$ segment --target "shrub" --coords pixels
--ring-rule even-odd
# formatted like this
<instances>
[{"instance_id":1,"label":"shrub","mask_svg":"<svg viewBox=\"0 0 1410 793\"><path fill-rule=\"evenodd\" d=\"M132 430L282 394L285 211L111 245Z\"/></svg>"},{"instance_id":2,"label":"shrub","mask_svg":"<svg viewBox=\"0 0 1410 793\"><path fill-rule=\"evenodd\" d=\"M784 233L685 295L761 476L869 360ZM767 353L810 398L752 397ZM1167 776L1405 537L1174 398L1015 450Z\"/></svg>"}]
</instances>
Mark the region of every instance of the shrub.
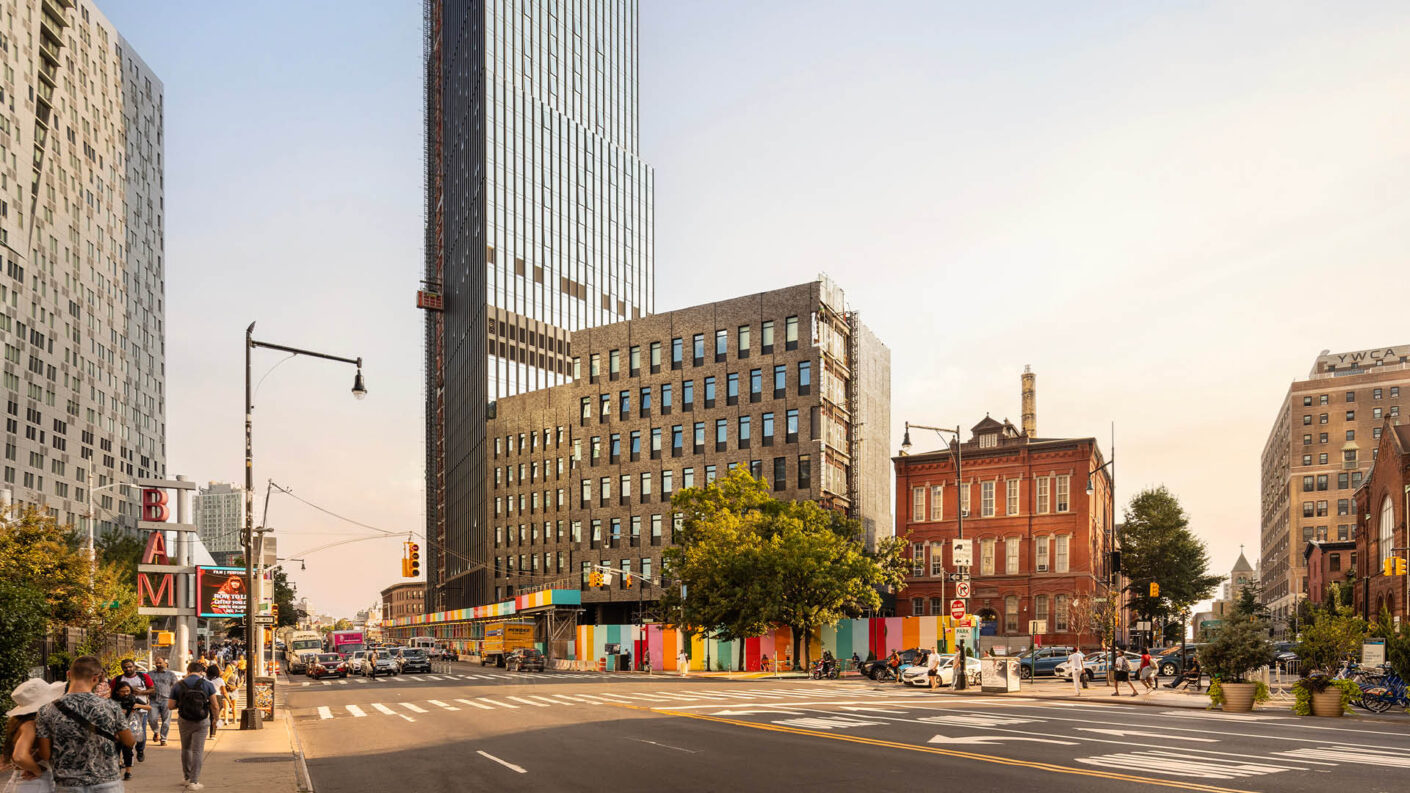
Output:
<instances>
[{"instance_id":1,"label":"shrub","mask_svg":"<svg viewBox=\"0 0 1410 793\"><path fill-rule=\"evenodd\" d=\"M1272 663L1275 657L1275 649L1266 637L1262 623L1252 618L1239 618L1223 622L1210 642L1198 652L1201 663L1212 678L1231 683L1242 683L1250 672Z\"/></svg>"}]
</instances>

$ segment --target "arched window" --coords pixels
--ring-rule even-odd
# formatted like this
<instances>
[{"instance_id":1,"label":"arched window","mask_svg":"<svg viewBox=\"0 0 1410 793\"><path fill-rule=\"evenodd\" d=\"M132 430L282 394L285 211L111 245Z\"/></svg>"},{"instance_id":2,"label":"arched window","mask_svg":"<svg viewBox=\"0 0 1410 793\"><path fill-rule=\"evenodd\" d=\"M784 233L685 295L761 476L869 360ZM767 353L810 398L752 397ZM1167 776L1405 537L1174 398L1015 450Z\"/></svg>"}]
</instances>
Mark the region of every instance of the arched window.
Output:
<instances>
[{"instance_id":1,"label":"arched window","mask_svg":"<svg viewBox=\"0 0 1410 793\"><path fill-rule=\"evenodd\" d=\"M1394 518L1393 501L1388 494L1383 500L1379 521L1379 560L1382 567L1387 559L1393 555L1392 549L1394 545Z\"/></svg>"}]
</instances>

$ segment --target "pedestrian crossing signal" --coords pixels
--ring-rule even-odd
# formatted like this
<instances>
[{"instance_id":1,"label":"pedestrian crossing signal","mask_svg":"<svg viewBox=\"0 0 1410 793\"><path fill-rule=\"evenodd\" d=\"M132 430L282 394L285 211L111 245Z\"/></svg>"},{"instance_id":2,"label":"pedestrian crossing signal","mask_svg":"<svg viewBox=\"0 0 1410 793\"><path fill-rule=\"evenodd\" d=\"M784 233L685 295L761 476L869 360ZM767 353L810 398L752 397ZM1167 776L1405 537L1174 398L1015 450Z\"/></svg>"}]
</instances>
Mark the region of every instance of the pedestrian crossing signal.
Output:
<instances>
[{"instance_id":1,"label":"pedestrian crossing signal","mask_svg":"<svg viewBox=\"0 0 1410 793\"><path fill-rule=\"evenodd\" d=\"M1407 575L1407 560L1404 558L1397 557L1393 559L1395 563L1394 571L1395 575Z\"/></svg>"},{"instance_id":2,"label":"pedestrian crossing signal","mask_svg":"<svg viewBox=\"0 0 1410 793\"><path fill-rule=\"evenodd\" d=\"M1386 576L1399 575L1406 575L1407 571L1407 564L1406 559L1399 557L1390 557L1385 560L1383 564L1383 573Z\"/></svg>"},{"instance_id":3,"label":"pedestrian crossing signal","mask_svg":"<svg viewBox=\"0 0 1410 793\"><path fill-rule=\"evenodd\" d=\"M623 584L624 588L631 588L633 584L633 577L629 574L624 574L623 579Z\"/></svg>"},{"instance_id":4,"label":"pedestrian crossing signal","mask_svg":"<svg viewBox=\"0 0 1410 793\"><path fill-rule=\"evenodd\" d=\"M1160 593L1160 588L1158 582L1151 582L1149 586L1149 596L1154 598L1155 597L1159 597Z\"/></svg>"}]
</instances>

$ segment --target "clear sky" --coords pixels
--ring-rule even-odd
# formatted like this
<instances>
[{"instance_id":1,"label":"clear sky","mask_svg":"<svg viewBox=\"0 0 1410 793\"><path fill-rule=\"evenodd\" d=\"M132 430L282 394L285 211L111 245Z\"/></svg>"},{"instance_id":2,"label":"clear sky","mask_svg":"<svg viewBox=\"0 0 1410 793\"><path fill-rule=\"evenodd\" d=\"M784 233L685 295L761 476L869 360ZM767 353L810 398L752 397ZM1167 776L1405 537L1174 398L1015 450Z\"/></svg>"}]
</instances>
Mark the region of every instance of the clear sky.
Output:
<instances>
[{"instance_id":1,"label":"clear sky","mask_svg":"<svg viewBox=\"0 0 1410 793\"><path fill-rule=\"evenodd\" d=\"M1222 574L1244 545L1257 561L1260 452L1289 381L1306 374L1318 352L1410 343L1410 323L1382 297L1404 291L1410 229L1410 6L1400 2L1021 3L642 0L642 154L656 169L657 308L664 310L831 276L892 351L893 432L899 445L902 421L971 426L986 414L1019 420L1019 374L1027 363L1037 372L1040 434L1116 436L1118 499L1160 483L1179 495ZM241 334L251 320L260 339L366 358L367 400L350 398L351 368L303 359L287 362L265 380L256 400L256 473L335 511L394 532L424 527L421 316L413 306L422 261L421 4L402 1L174 3L157 0L103 0L102 9L165 82L168 309L168 470L203 481L241 478ZM344 615L369 604L398 576L399 541L382 539L314 553L293 579L320 610ZM284 556L368 533L277 495L268 511ZM256 378L282 358L257 352Z\"/></svg>"}]
</instances>

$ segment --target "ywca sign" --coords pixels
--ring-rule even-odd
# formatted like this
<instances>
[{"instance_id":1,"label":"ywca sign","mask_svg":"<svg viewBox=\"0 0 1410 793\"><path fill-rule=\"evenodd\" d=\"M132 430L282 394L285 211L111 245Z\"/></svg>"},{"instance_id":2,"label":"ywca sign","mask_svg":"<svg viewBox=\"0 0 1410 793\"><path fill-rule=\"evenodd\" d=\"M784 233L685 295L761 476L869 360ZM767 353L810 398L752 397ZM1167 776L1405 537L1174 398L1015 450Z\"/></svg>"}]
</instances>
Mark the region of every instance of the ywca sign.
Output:
<instances>
[{"instance_id":1,"label":"ywca sign","mask_svg":"<svg viewBox=\"0 0 1410 793\"><path fill-rule=\"evenodd\" d=\"M169 491L195 490L195 483L177 480L140 480L138 484L141 489L141 519L138 526L147 536L137 575L139 613L151 616L189 616L195 613L193 606L178 599L178 581L186 583L181 589L185 594L192 591L189 577L195 573L194 566L180 564L181 560L173 559L168 549L166 531L196 532L196 525L172 521ZM189 576L181 580L177 576Z\"/></svg>"}]
</instances>

